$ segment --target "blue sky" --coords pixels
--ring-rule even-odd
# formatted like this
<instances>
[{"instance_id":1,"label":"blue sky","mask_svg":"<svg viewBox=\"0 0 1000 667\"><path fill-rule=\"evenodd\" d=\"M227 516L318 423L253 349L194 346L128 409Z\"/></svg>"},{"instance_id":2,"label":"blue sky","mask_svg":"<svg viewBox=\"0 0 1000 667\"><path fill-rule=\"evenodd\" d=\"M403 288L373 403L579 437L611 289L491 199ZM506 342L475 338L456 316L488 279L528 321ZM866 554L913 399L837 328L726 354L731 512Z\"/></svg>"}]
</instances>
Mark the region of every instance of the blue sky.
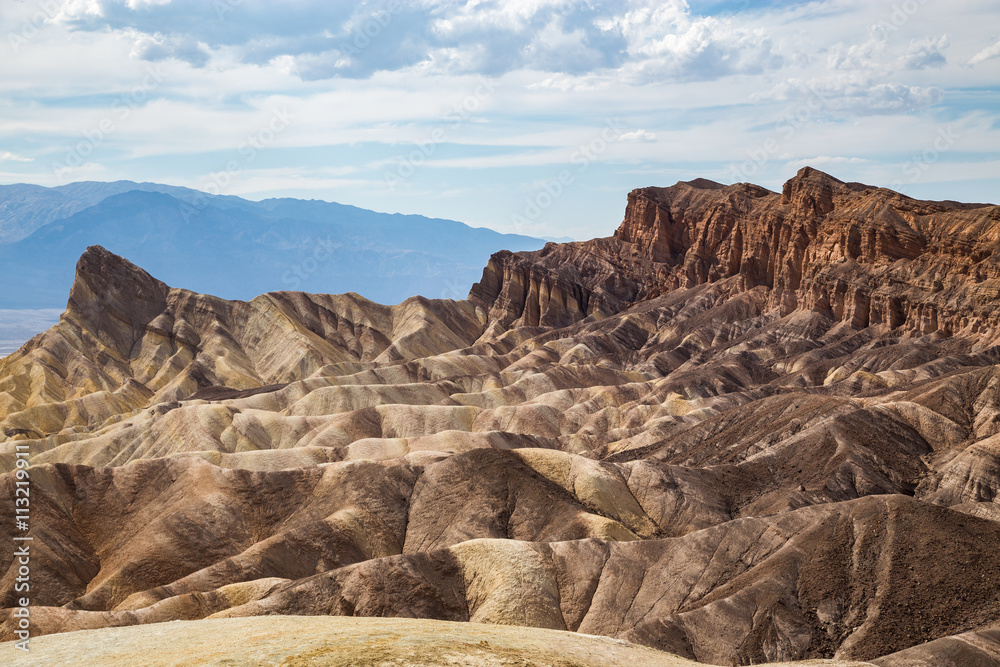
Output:
<instances>
[{"instance_id":1,"label":"blue sky","mask_svg":"<svg viewBox=\"0 0 1000 667\"><path fill-rule=\"evenodd\" d=\"M700 177L724 182L751 181L776 189L806 163L844 179L889 186L916 197L997 202L1000 158L1000 6L993 0L815 1L706 0L702 1L428 0L337 3L324 0L2 0L1 6L0 183L60 184L80 180L149 180L256 199L277 196L326 199L377 210L451 218L505 232L580 238L609 235L620 221L628 190Z\"/></svg>"}]
</instances>

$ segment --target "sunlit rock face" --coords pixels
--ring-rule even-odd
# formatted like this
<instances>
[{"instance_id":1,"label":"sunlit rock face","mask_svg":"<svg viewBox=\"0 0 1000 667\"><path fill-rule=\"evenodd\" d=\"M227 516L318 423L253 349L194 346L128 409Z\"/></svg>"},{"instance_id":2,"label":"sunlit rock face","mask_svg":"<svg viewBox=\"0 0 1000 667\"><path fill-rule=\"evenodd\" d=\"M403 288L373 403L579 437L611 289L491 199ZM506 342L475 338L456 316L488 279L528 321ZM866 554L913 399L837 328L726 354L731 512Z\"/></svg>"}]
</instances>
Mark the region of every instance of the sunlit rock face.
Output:
<instances>
[{"instance_id":1,"label":"sunlit rock face","mask_svg":"<svg viewBox=\"0 0 1000 667\"><path fill-rule=\"evenodd\" d=\"M83 254L63 319L0 363L0 505L13 516L15 447L31 451L34 621L38 634L175 620L276 615L387 616L528 626L619 638L715 665L828 657L944 665L955 650L996 657L1000 575L1000 315L1000 207L917 200L804 168L777 193L749 184L726 186L702 180L630 192L623 222L612 237L493 256L466 301L412 298L389 308L353 295L272 293L241 303L171 288L99 246ZM12 639L15 576L9 533L0 560L1 639Z\"/></svg>"}]
</instances>

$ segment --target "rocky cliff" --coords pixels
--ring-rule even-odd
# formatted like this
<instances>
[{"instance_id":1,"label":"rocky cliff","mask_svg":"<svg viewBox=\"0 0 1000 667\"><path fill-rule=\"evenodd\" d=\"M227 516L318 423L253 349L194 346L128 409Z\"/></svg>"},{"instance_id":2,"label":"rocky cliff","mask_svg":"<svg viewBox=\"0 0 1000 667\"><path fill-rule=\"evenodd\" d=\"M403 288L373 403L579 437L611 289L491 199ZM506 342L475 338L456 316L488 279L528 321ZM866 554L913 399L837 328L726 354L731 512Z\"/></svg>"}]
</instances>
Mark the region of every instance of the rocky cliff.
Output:
<instances>
[{"instance_id":1,"label":"rocky cliff","mask_svg":"<svg viewBox=\"0 0 1000 667\"><path fill-rule=\"evenodd\" d=\"M673 290L733 279L732 294L764 286L768 291L767 306L786 316L796 310L813 311L860 329L875 324L918 334L984 334L982 345L992 344L1000 321L996 308L1000 294L1000 206L918 201L885 189L843 182L807 166L783 186L781 195L751 184L724 185L701 179L665 188L642 188L629 193L625 217L613 237L559 247L552 245L533 253L501 253L493 257L482 282L473 289L472 300L493 306L492 318L504 325L562 324L590 315L604 317L629 305Z\"/></svg>"}]
</instances>

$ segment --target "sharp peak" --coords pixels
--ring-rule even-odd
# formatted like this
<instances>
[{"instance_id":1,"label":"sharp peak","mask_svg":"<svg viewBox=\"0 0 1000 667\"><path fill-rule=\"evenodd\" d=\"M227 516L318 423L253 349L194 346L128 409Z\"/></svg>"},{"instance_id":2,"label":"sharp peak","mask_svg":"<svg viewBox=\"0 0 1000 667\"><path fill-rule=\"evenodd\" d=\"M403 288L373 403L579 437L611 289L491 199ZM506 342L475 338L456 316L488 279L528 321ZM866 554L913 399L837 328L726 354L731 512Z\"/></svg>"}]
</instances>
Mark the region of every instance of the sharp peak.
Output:
<instances>
[{"instance_id":1,"label":"sharp peak","mask_svg":"<svg viewBox=\"0 0 1000 667\"><path fill-rule=\"evenodd\" d=\"M688 181L679 181L674 186L686 186L697 189L714 190L723 189L727 187L726 185L704 178L699 177Z\"/></svg>"},{"instance_id":2,"label":"sharp peak","mask_svg":"<svg viewBox=\"0 0 1000 667\"><path fill-rule=\"evenodd\" d=\"M809 182L824 182L834 184L845 185L845 182L840 180L833 176L827 173L809 166L804 166L786 183Z\"/></svg>"},{"instance_id":3,"label":"sharp peak","mask_svg":"<svg viewBox=\"0 0 1000 667\"><path fill-rule=\"evenodd\" d=\"M134 264L98 245L87 248L78 261L75 278L67 306L67 313L86 323L89 329L103 342L127 357L135 343L142 337L147 324L166 309L166 297L171 289Z\"/></svg>"},{"instance_id":4,"label":"sharp peak","mask_svg":"<svg viewBox=\"0 0 1000 667\"><path fill-rule=\"evenodd\" d=\"M154 278L144 270L123 257L116 254L99 245L92 245L84 251L77 263L74 290L82 283L92 288L98 286L106 288L131 283L136 285L147 284L160 286L164 289L168 289L165 284ZM71 292L71 302L73 297Z\"/></svg>"},{"instance_id":5,"label":"sharp peak","mask_svg":"<svg viewBox=\"0 0 1000 667\"><path fill-rule=\"evenodd\" d=\"M123 262L133 266L128 260L108 250L99 244L88 246L81 256L80 262L87 260L115 260Z\"/></svg>"}]
</instances>

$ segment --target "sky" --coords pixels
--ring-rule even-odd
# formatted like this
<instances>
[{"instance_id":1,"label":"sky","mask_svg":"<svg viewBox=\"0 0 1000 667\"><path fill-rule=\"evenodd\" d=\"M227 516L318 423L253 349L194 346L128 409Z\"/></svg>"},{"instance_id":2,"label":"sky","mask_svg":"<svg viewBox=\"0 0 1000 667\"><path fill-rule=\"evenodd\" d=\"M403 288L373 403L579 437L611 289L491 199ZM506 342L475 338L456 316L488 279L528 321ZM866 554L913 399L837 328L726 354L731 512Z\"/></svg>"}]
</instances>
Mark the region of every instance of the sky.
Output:
<instances>
[{"instance_id":1,"label":"sky","mask_svg":"<svg viewBox=\"0 0 1000 667\"><path fill-rule=\"evenodd\" d=\"M0 0L0 183L32 183L49 186L84 180L152 181L256 199L283 196L334 201L380 211L414 213L529 235L583 239L610 235L620 222L631 189L702 177L725 183L749 181L775 189L808 164L842 179L893 188L915 197L998 203L1000 175L1000 4L993 0L820 0L813 2L749 0L511 0L383 0L345 3L326 0Z\"/></svg>"}]
</instances>

